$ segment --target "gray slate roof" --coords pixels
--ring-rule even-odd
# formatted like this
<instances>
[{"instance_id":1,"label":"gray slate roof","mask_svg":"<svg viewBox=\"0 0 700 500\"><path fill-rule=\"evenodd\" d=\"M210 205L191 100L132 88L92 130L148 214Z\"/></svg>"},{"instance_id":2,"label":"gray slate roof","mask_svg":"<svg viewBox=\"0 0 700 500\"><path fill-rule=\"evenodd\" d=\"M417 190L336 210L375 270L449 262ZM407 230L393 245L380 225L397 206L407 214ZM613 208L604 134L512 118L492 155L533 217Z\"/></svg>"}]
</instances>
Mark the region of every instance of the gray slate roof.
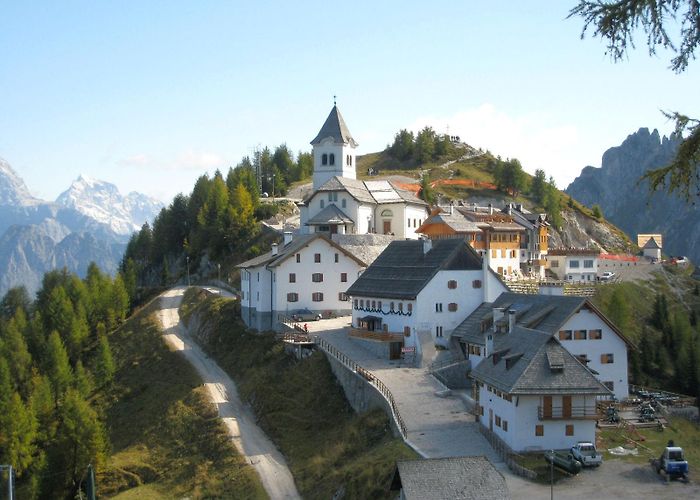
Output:
<instances>
[{"instance_id":1,"label":"gray slate roof","mask_svg":"<svg viewBox=\"0 0 700 500\"><path fill-rule=\"evenodd\" d=\"M477 344L484 344L484 334L481 328L482 319L492 316L493 308L504 307L508 309L514 309L522 314L516 314L518 325L539 330L552 335L558 332L562 325L587 302L585 298L573 296L534 295L507 292L501 294L492 304L484 303L465 319L453 332L453 337L458 337L467 342Z\"/></svg>"},{"instance_id":2,"label":"gray slate roof","mask_svg":"<svg viewBox=\"0 0 700 500\"><path fill-rule=\"evenodd\" d=\"M443 212L430 216L423 224L436 224L443 223L445 224L458 233L481 233L482 229L479 228L476 223L466 218L460 213L455 211L453 214Z\"/></svg>"},{"instance_id":3,"label":"gray slate roof","mask_svg":"<svg viewBox=\"0 0 700 500\"><path fill-rule=\"evenodd\" d=\"M415 299L418 294L440 270L479 270L482 266L481 259L465 241L460 239L433 240L431 250L424 254L422 240L393 241L354 283L346 292L352 296L360 296L404 299L408 300Z\"/></svg>"},{"instance_id":4,"label":"gray slate roof","mask_svg":"<svg viewBox=\"0 0 700 500\"><path fill-rule=\"evenodd\" d=\"M354 221L339 208L334 204L330 204L323 209L312 218L307 221L306 225L338 224L354 223Z\"/></svg>"},{"instance_id":5,"label":"gray slate roof","mask_svg":"<svg viewBox=\"0 0 700 500\"><path fill-rule=\"evenodd\" d=\"M647 241L643 247L643 249L662 249L653 237Z\"/></svg>"},{"instance_id":6,"label":"gray slate roof","mask_svg":"<svg viewBox=\"0 0 700 500\"><path fill-rule=\"evenodd\" d=\"M471 376L477 380L509 394L527 394L531 395L550 394L574 394L589 395L610 394L609 390L599 382L591 372L548 333L516 326L513 331L503 336L498 347L472 370Z\"/></svg>"},{"instance_id":7,"label":"gray slate roof","mask_svg":"<svg viewBox=\"0 0 700 500\"><path fill-rule=\"evenodd\" d=\"M298 252L313 241L320 238L324 240L330 245L337 248L345 254L363 266L368 265L357 257L350 251L342 246L331 240L322 233L312 233L314 234L295 235L292 241L285 246L278 246L278 255L272 255L272 250L266 253L237 265L236 268L247 268L256 267L264 265L267 267L275 267L281 264L285 260Z\"/></svg>"},{"instance_id":8,"label":"gray slate roof","mask_svg":"<svg viewBox=\"0 0 700 500\"><path fill-rule=\"evenodd\" d=\"M406 500L453 500L457 499L478 500L487 499L502 500L511 498L503 475L483 456L458 457L401 461L397 463L392 483L391 490L396 491L402 488Z\"/></svg>"},{"instance_id":9,"label":"gray slate roof","mask_svg":"<svg viewBox=\"0 0 700 500\"><path fill-rule=\"evenodd\" d=\"M353 139L345 122L336 105L335 104L316 137L309 143L313 145L319 144L324 139L329 137L333 138L335 142L341 142L344 144L350 144L356 148L359 144Z\"/></svg>"},{"instance_id":10,"label":"gray slate roof","mask_svg":"<svg viewBox=\"0 0 700 500\"><path fill-rule=\"evenodd\" d=\"M420 205L427 206L427 203L410 192L398 188L388 181L365 181L337 176L333 176L321 186L306 197L302 202L307 203L318 193L337 191L346 191L355 199L360 202L373 204L377 203L381 204L398 203L406 202Z\"/></svg>"}]
</instances>

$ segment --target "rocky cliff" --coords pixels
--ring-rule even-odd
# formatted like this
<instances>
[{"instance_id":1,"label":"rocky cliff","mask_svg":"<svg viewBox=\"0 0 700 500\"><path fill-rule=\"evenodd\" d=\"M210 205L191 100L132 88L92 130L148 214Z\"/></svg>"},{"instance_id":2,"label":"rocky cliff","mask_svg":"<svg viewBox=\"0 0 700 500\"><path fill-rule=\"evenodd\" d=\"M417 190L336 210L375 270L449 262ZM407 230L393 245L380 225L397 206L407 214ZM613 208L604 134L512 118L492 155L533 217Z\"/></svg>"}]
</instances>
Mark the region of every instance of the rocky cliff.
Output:
<instances>
[{"instance_id":1,"label":"rocky cliff","mask_svg":"<svg viewBox=\"0 0 700 500\"><path fill-rule=\"evenodd\" d=\"M603 155L600 168L586 166L579 175L568 187L566 192L580 202L589 206L599 204L605 217L635 239L638 233L662 233L664 238L664 255L687 255L696 262L700 261L700 208L696 205L688 204L677 196L659 192L650 195L648 181L638 182L646 171L666 165L674 156L680 141L678 137L660 137L658 131L649 132L648 128L642 128L632 134L619 146L608 149Z\"/></svg>"}]
</instances>

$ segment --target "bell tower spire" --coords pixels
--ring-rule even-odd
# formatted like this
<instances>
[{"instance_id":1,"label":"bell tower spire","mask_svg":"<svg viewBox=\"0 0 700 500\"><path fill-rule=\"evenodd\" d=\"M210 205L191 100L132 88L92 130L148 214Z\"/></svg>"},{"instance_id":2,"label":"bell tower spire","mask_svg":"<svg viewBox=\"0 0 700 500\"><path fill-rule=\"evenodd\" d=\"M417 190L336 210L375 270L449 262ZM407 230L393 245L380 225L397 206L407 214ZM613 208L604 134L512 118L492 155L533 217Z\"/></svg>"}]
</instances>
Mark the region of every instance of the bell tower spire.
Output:
<instances>
[{"instance_id":1,"label":"bell tower spire","mask_svg":"<svg viewBox=\"0 0 700 500\"><path fill-rule=\"evenodd\" d=\"M317 189L334 176L356 179L355 148L359 145L352 136L336 104L336 96L334 95L334 106L316 137L312 140L314 163L313 188Z\"/></svg>"}]
</instances>

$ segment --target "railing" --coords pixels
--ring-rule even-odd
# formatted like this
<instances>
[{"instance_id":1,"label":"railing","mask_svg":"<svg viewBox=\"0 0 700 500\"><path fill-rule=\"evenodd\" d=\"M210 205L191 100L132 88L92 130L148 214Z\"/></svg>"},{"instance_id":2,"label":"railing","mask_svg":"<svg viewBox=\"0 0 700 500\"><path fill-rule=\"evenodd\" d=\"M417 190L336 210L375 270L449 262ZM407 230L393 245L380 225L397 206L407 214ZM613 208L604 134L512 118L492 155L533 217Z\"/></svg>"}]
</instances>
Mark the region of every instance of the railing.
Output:
<instances>
[{"instance_id":1,"label":"railing","mask_svg":"<svg viewBox=\"0 0 700 500\"><path fill-rule=\"evenodd\" d=\"M349 369L357 373L364 378L378 390L387 401L391 409L394 420L403 438L407 439L407 430L404 422L401 416L397 405L391 392L381 380L377 378L371 373L321 337L315 336L314 340L318 346Z\"/></svg>"},{"instance_id":2,"label":"railing","mask_svg":"<svg viewBox=\"0 0 700 500\"><path fill-rule=\"evenodd\" d=\"M434 361L429 364L427 368L428 372L432 374L436 371L447 366L463 362L468 361L467 359L463 358L458 355L454 355L446 359L443 359L439 361Z\"/></svg>"},{"instance_id":3,"label":"railing","mask_svg":"<svg viewBox=\"0 0 700 500\"><path fill-rule=\"evenodd\" d=\"M282 339L284 342L301 343L314 343L313 339L308 334L304 333L289 332L282 335Z\"/></svg>"},{"instance_id":4,"label":"railing","mask_svg":"<svg viewBox=\"0 0 700 500\"><path fill-rule=\"evenodd\" d=\"M398 333L384 332L376 332L360 329L356 329L352 328L354 329L350 329L349 335L352 337L367 339L385 342L403 342L403 334Z\"/></svg>"},{"instance_id":5,"label":"railing","mask_svg":"<svg viewBox=\"0 0 700 500\"><path fill-rule=\"evenodd\" d=\"M546 407L538 406L538 416L539 420L554 420L577 419L598 419L598 412L596 406L583 406L561 407Z\"/></svg>"},{"instance_id":6,"label":"railing","mask_svg":"<svg viewBox=\"0 0 700 500\"><path fill-rule=\"evenodd\" d=\"M519 464L517 459L522 457L513 451L503 440L492 431L480 423L477 424L480 431L484 436L492 447L503 460L511 471L520 476L533 480L537 478L537 473Z\"/></svg>"}]
</instances>

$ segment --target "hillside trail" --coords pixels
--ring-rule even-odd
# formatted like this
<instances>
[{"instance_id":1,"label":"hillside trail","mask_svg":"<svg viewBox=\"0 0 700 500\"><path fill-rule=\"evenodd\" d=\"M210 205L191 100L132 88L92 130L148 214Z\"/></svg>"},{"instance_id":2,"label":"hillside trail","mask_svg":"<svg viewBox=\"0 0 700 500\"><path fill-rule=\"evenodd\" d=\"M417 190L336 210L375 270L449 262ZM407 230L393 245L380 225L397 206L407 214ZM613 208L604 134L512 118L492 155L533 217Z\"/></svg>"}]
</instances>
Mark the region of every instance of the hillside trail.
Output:
<instances>
[{"instance_id":1,"label":"hillside trail","mask_svg":"<svg viewBox=\"0 0 700 500\"><path fill-rule=\"evenodd\" d=\"M164 331L164 339L171 349L181 352L185 358L196 370L202 379L212 402L217 406L218 413L237 449L255 469L259 475L264 488L271 499L301 499L285 459L269 438L256 424L256 419L249 407L240 400L235 383L218 365L215 361L208 357L192 339L179 316L178 309L182 300L186 287L177 287L164 292L160 297L160 307L157 314Z\"/></svg>"}]
</instances>

